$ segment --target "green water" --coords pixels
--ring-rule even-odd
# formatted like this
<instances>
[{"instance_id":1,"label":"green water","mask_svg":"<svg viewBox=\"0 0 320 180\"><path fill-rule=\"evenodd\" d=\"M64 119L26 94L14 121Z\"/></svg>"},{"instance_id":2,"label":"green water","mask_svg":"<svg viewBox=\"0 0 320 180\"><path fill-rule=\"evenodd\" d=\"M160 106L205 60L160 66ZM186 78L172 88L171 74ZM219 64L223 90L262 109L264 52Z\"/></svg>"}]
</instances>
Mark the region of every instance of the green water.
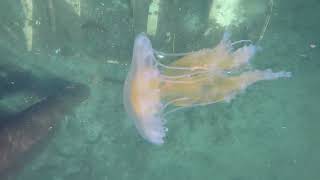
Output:
<instances>
[{"instance_id":1,"label":"green water","mask_svg":"<svg viewBox=\"0 0 320 180\"><path fill-rule=\"evenodd\" d=\"M232 40L251 39L256 42L260 34L267 15L271 12L271 20L262 40L257 43L262 48L252 60L255 67L259 69L271 68L276 71L284 70L292 72L292 78L258 83L250 87L229 103L221 103L189 109L172 114L168 118L168 131L165 144L157 146L148 143L139 136L132 121L125 114L122 102L122 93L123 83L130 64L134 34L145 29L146 24L145 11L137 1L118 0L93 0L89 2L81 1L81 16L77 15L73 8L63 0L49 1L33 1L33 18L30 22L33 28L32 50L28 52L23 31L25 15L20 1L2 0L0 4L0 65L9 63L19 67L13 71L16 92L11 93L6 86L1 84L0 100L1 116L9 111L20 110L33 103L24 101L25 97L33 96L32 91L38 91L44 96L49 92L59 91L58 86L61 81L71 81L89 85L91 92L90 97L62 120L53 137L47 140L46 146L19 171L16 180L88 180L148 180L152 179L173 180L179 179L188 180L316 180L320 178L319 166L320 158L319 122L320 82L320 34L320 2L316 0L274 0L272 13L268 5L269 1L242 0L246 19L238 25L227 28L232 34ZM193 0L163 0L159 14L158 34L151 39L156 49L168 52L184 52L212 46L219 41L225 28L213 28L206 35L210 2ZM6 77L1 73L1 83ZM173 45L172 33L176 41Z\"/></svg>"}]
</instances>

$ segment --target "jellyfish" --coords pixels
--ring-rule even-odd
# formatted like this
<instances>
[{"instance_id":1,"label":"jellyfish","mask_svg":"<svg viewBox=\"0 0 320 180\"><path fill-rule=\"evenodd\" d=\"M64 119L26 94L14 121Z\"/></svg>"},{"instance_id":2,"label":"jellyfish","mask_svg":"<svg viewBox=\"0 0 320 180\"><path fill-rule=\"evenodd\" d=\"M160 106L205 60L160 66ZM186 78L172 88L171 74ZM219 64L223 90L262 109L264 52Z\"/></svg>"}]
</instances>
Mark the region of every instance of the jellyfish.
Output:
<instances>
[{"instance_id":1,"label":"jellyfish","mask_svg":"<svg viewBox=\"0 0 320 180\"><path fill-rule=\"evenodd\" d=\"M123 97L125 109L130 118L133 119L136 128L141 136L150 143L159 145L163 144L168 129L166 127L166 116L180 109L211 104L224 101L228 102L249 86L259 81L290 77L292 73L283 71L275 72L269 69L263 70L255 70L250 65L250 60L255 53L257 48L251 43L235 49L236 46L242 43L248 43L248 41L241 41L233 42L229 41L230 35L226 33L220 42L216 47L204 49L193 52L177 54L167 54L154 50L151 42L145 34L141 33L135 38L131 65L124 86ZM181 56L176 60L174 60L170 63L162 63L161 56Z\"/></svg>"}]
</instances>

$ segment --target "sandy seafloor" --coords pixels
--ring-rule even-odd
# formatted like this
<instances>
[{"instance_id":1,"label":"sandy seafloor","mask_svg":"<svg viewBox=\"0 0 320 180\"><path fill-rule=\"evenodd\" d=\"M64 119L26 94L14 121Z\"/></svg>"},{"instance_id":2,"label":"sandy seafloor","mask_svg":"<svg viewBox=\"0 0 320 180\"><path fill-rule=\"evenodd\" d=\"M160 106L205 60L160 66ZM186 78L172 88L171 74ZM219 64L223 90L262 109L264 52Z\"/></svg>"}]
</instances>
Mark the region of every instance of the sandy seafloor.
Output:
<instances>
[{"instance_id":1,"label":"sandy seafloor","mask_svg":"<svg viewBox=\"0 0 320 180\"><path fill-rule=\"evenodd\" d=\"M169 115L167 124L168 130L165 144L161 146L152 145L144 141L137 133L132 122L126 116L122 103L122 94L123 82L129 68L130 56L132 45L128 45L127 53L119 58L113 57L98 61L93 57L81 55L66 57L52 54L44 55L25 54L11 61L36 74L47 73L62 78L87 84L91 90L91 97L79 106L73 114L67 116L61 123L61 127L45 149L32 162L28 163L17 179L22 180L85 180L89 179L98 180L183 180L314 180L320 178L319 166L320 158L319 122L320 112L319 108L320 96L320 29L319 18L320 4L317 0L297 1L276 1L270 25L260 45L264 49L253 58L255 67L262 69L271 68L276 71L283 70L292 72L292 78L258 83L252 86L229 103L220 103L190 109ZM121 64L107 63L107 59L121 61ZM311 48L309 44L315 44L316 48Z\"/></svg>"}]
</instances>

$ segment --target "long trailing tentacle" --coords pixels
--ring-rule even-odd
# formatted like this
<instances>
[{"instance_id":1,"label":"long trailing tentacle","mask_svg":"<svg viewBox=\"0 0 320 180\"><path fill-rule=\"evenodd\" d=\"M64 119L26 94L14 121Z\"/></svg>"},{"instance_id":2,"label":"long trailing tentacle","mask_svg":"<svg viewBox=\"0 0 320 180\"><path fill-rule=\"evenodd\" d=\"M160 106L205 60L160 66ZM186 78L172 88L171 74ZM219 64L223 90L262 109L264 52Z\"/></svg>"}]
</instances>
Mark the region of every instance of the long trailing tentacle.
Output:
<instances>
[{"instance_id":1,"label":"long trailing tentacle","mask_svg":"<svg viewBox=\"0 0 320 180\"><path fill-rule=\"evenodd\" d=\"M258 43L262 40L267 29L269 25L271 18L272 13L273 11L273 7L274 5L273 0L269 0L269 4L270 10L269 14L266 16L266 19L263 27L259 36L258 40L255 42Z\"/></svg>"},{"instance_id":2,"label":"long trailing tentacle","mask_svg":"<svg viewBox=\"0 0 320 180\"><path fill-rule=\"evenodd\" d=\"M234 46L241 43L247 43L251 44L254 43L250 40L241 40L237 41L233 42L232 41L231 46Z\"/></svg>"},{"instance_id":3,"label":"long trailing tentacle","mask_svg":"<svg viewBox=\"0 0 320 180\"><path fill-rule=\"evenodd\" d=\"M185 97L182 97L184 98L180 98L172 100L163 105L161 109L161 112L164 112L167 107L175 103L183 100L187 100L189 98Z\"/></svg>"},{"instance_id":4,"label":"long trailing tentacle","mask_svg":"<svg viewBox=\"0 0 320 180\"><path fill-rule=\"evenodd\" d=\"M221 99L212 101L210 101L202 103L198 103L186 106L179 106L171 110L164 113L163 114L162 116L165 117L170 114L179 110L186 109L186 108L190 108L199 106L203 106L207 105L212 104L223 101L226 99L224 98ZM186 100L190 98L185 98L187 99L183 99Z\"/></svg>"},{"instance_id":5,"label":"long trailing tentacle","mask_svg":"<svg viewBox=\"0 0 320 180\"><path fill-rule=\"evenodd\" d=\"M168 79L171 80L169 79L174 80L184 78L191 78L193 76L204 74L209 73L209 71L207 70L203 71L198 71L186 74L179 75L173 76L163 75L162 73L161 77L166 80Z\"/></svg>"},{"instance_id":6,"label":"long trailing tentacle","mask_svg":"<svg viewBox=\"0 0 320 180\"><path fill-rule=\"evenodd\" d=\"M176 53L167 53L159 51L158 51L154 49L154 51L153 49L155 55L159 58L161 59L165 57L165 56L170 57L179 57L189 55L193 53L193 52Z\"/></svg>"},{"instance_id":7,"label":"long trailing tentacle","mask_svg":"<svg viewBox=\"0 0 320 180\"><path fill-rule=\"evenodd\" d=\"M185 70L194 71L195 69L196 68L189 67L185 67L173 66L169 66L162 63L161 64L158 60L156 61L157 65L158 65L163 68L169 69L180 70Z\"/></svg>"}]
</instances>

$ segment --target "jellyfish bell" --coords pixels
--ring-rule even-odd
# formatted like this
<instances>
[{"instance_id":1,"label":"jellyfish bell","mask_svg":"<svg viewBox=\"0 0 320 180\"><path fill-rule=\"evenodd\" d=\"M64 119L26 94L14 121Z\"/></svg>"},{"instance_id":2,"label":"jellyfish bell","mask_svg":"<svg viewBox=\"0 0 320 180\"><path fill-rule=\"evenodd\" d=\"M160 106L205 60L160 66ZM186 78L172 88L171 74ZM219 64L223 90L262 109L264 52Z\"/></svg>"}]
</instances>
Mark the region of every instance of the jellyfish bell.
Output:
<instances>
[{"instance_id":1,"label":"jellyfish bell","mask_svg":"<svg viewBox=\"0 0 320 180\"><path fill-rule=\"evenodd\" d=\"M185 74L177 76L168 76L160 70L167 69L179 70L192 69L188 67L185 68L181 67L169 67L159 62L155 57L155 52L149 39L143 32L135 38L131 66L124 85L124 103L127 113L134 122L139 134L148 141L154 144L163 144L166 131L164 115L166 108L178 101L186 99L186 97L177 97L179 98L168 96L170 91L166 91L166 87L169 87L176 83L184 83L183 81L179 81L179 78L187 77L191 74Z\"/></svg>"},{"instance_id":2,"label":"jellyfish bell","mask_svg":"<svg viewBox=\"0 0 320 180\"><path fill-rule=\"evenodd\" d=\"M255 46L251 44L243 46L233 51L233 45L246 41L239 41L232 43L226 34L217 46L213 48L200 50L195 52L174 54L167 54L156 51L152 48L151 42L145 34L141 33L135 38L131 66L124 85L124 103L127 113L134 122L139 134L148 141L154 144L163 144L167 129L165 126L165 119L167 115L180 109L197 106L210 104L223 101L228 102L249 86L259 81L277 79L283 77L289 77L292 75L287 72L273 72L270 70L251 70L242 72L241 67L250 65L250 61L256 50ZM167 65L162 63L157 59L155 55L168 56L177 56L182 57Z\"/></svg>"},{"instance_id":3,"label":"jellyfish bell","mask_svg":"<svg viewBox=\"0 0 320 180\"><path fill-rule=\"evenodd\" d=\"M161 118L160 110L162 105L160 100L159 77L159 71L156 66L155 58L153 52L152 46L150 41L145 34L139 34L136 38L134 44L132 62L124 87L124 102L125 108L128 114L133 120L141 136L150 142L156 144L161 144L164 142L165 132L164 122Z\"/></svg>"}]
</instances>

